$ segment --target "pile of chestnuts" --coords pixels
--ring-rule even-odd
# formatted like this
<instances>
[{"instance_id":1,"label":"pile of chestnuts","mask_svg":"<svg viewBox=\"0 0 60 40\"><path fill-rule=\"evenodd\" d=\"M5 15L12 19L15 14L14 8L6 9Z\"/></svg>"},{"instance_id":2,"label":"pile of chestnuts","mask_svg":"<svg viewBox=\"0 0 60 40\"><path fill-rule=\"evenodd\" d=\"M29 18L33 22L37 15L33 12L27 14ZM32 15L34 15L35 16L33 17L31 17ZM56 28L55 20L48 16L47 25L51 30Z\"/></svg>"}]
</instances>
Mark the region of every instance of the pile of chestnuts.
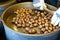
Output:
<instances>
[{"instance_id":1,"label":"pile of chestnuts","mask_svg":"<svg viewBox=\"0 0 60 40\"><path fill-rule=\"evenodd\" d=\"M44 11L41 11L32 9L24 8L20 8L20 9L15 11L14 13L16 14L16 17L13 17L12 22L13 23L18 27L16 28L23 28L23 31L25 28L25 33L30 34L45 34L53 32L51 31L55 31L60 28L58 26L54 26L51 24L51 20L52 14L48 12Z\"/></svg>"}]
</instances>

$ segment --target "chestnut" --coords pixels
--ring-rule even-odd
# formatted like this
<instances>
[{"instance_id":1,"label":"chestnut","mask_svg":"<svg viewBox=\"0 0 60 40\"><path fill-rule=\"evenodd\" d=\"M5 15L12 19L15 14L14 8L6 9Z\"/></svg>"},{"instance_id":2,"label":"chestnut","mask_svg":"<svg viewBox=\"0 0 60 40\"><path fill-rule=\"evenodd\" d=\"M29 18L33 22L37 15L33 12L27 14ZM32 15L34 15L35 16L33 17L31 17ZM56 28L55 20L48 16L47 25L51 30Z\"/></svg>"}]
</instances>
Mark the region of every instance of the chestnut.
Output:
<instances>
[{"instance_id":1,"label":"chestnut","mask_svg":"<svg viewBox=\"0 0 60 40\"><path fill-rule=\"evenodd\" d=\"M30 28L33 28L35 26L32 24L31 23Z\"/></svg>"},{"instance_id":2,"label":"chestnut","mask_svg":"<svg viewBox=\"0 0 60 40\"><path fill-rule=\"evenodd\" d=\"M48 34L48 31L45 31L44 34Z\"/></svg>"},{"instance_id":3,"label":"chestnut","mask_svg":"<svg viewBox=\"0 0 60 40\"><path fill-rule=\"evenodd\" d=\"M43 28L43 26L41 25L37 26L40 28Z\"/></svg>"},{"instance_id":4,"label":"chestnut","mask_svg":"<svg viewBox=\"0 0 60 40\"><path fill-rule=\"evenodd\" d=\"M42 31L44 32L46 29L45 28L41 28Z\"/></svg>"},{"instance_id":5,"label":"chestnut","mask_svg":"<svg viewBox=\"0 0 60 40\"><path fill-rule=\"evenodd\" d=\"M52 31L54 29L51 27L48 28Z\"/></svg>"},{"instance_id":6,"label":"chestnut","mask_svg":"<svg viewBox=\"0 0 60 40\"><path fill-rule=\"evenodd\" d=\"M48 30L49 33L53 31L49 30Z\"/></svg>"},{"instance_id":7,"label":"chestnut","mask_svg":"<svg viewBox=\"0 0 60 40\"><path fill-rule=\"evenodd\" d=\"M35 34L36 32L36 30L35 29L31 29L27 32L30 34Z\"/></svg>"}]
</instances>

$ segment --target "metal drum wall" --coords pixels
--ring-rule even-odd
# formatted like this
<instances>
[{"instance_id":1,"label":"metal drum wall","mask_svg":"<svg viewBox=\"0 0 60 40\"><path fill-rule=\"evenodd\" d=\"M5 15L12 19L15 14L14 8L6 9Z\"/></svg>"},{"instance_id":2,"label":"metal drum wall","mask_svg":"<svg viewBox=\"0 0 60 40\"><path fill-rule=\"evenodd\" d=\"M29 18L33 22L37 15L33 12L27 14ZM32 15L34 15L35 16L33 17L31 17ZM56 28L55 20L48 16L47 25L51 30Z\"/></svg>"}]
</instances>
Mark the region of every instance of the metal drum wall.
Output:
<instances>
[{"instance_id":1,"label":"metal drum wall","mask_svg":"<svg viewBox=\"0 0 60 40\"><path fill-rule=\"evenodd\" d=\"M6 8L16 3L16 0L7 0L9 1L1 2L0 3L0 17L1 15ZM4 28L2 22L0 20L0 40L5 40Z\"/></svg>"}]
</instances>

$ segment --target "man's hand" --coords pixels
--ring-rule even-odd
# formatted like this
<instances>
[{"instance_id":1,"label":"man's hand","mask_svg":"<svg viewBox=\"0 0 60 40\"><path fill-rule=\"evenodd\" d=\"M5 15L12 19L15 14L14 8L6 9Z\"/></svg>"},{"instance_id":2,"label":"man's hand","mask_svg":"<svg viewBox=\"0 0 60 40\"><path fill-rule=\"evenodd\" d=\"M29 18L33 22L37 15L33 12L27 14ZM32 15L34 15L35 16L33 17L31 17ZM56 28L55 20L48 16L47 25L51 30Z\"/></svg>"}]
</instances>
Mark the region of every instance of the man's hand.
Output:
<instances>
[{"instance_id":1,"label":"man's hand","mask_svg":"<svg viewBox=\"0 0 60 40\"><path fill-rule=\"evenodd\" d=\"M44 10L45 7L46 9L46 6L44 0L33 0L33 6L38 9L40 10Z\"/></svg>"},{"instance_id":2,"label":"man's hand","mask_svg":"<svg viewBox=\"0 0 60 40\"><path fill-rule=\"evenodd\" d=\"M51 24L55 25L53 26L59 25L60 27L60 7L53 15L51 20Z\"/></svg>"}]
</instances>

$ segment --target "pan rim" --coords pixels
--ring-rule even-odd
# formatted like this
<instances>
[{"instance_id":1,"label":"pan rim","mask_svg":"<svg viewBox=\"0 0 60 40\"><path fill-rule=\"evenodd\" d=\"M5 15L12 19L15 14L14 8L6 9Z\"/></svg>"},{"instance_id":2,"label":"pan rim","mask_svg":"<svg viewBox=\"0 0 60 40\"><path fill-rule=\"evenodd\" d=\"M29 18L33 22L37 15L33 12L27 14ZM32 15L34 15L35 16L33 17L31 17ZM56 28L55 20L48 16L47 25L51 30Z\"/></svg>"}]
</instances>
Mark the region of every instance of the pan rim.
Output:
<instances>
[{"instance_id":1,"label":"pan rim","mask_svg":"<svg viewBox=\"0 0 60 40\"><path fill-rule=\"evenodd\" d=\"M15 0L9 0L12 2L7 1L5 4L1 5L0 6L1 7L9 5L14 3L15 2L17 1ZM8 2L9 2L9 3L8 4Z\"/></svg>"}]
</instances>

